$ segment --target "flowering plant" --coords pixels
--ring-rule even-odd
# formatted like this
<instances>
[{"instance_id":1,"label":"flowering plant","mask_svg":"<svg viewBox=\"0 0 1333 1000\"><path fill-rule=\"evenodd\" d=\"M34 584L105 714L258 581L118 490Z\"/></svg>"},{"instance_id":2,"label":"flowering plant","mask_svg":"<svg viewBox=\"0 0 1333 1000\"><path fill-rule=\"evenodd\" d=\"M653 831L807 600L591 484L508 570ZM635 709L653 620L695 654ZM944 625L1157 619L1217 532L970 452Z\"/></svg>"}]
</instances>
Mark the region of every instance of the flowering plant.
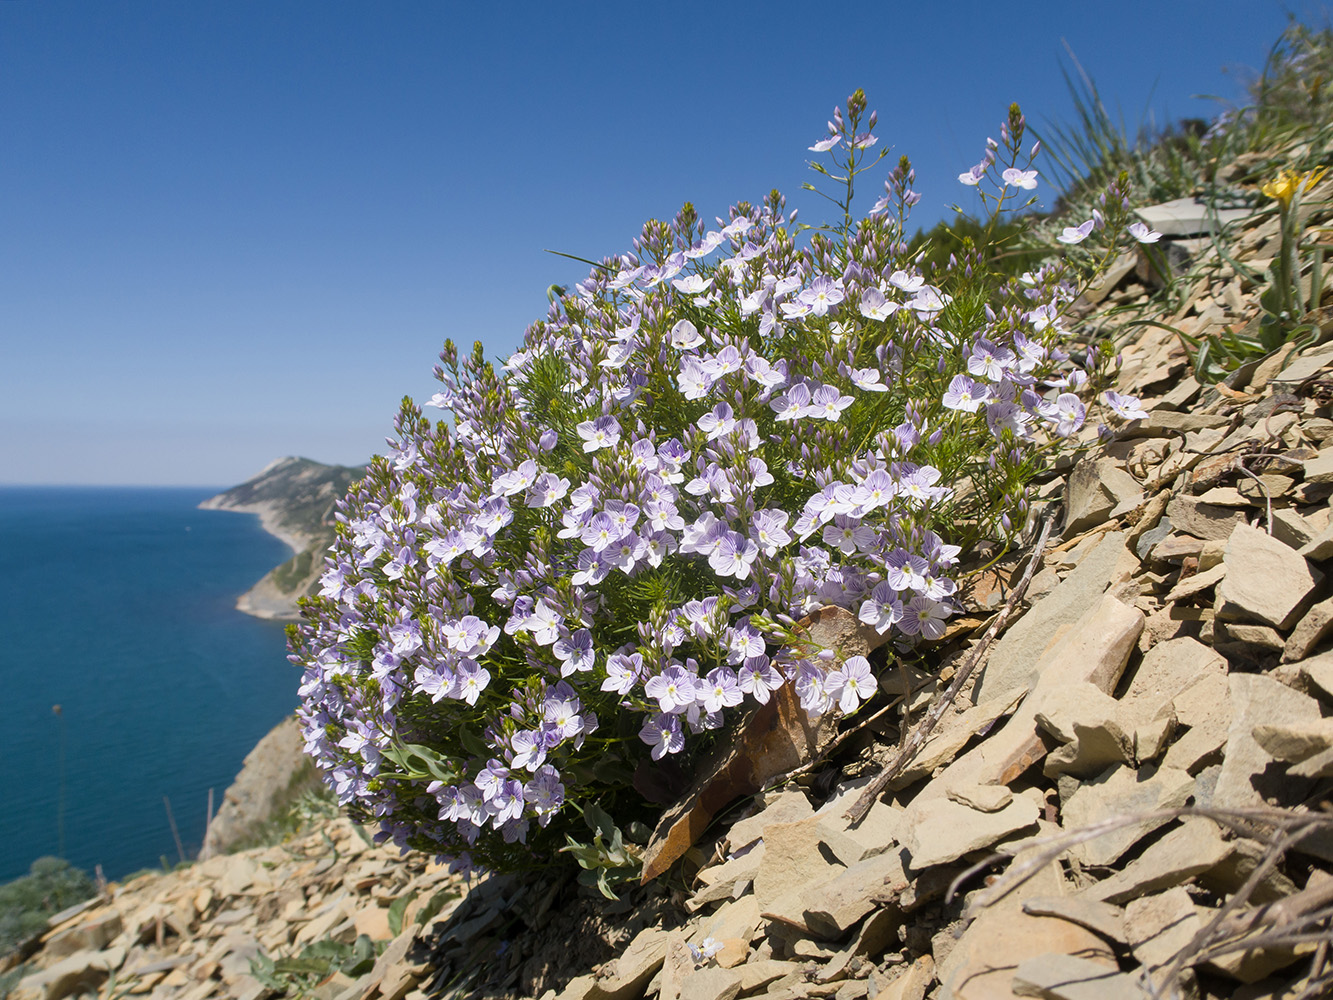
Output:
<instances>
[{"instance_id":1,"label":"flowering plant","mask_svg":"<svg viewBox=\"0 0 1333 1000\"><path fill-rule=\"evenodd\" d=\"M1016 281L996 279L979 251L938 274L921 274L906 250L905 221L918 198L906 157L887 177L884 196L858 221L850 212L856 179L877 162L875 120L858 91L811 149L830 155L844 219L832 228L799 227L776 191L760 204L739 203L710 231L688 203L672 222L648 221L630 253L605 259L527 331L524 346L497 371L478 345L464 356L447 342L436 374L444 387L428 402L453 416L435 423L405 399L389 449L345 498L320 595L305 604L306 623L293 633L293 659L306 667L301 689L306 746L355 815L380 821L383 836L469 864L506 868L549 861L588 804L621 815L641 802L632 775L699 748L747 701L760 704L791 683L807 713L852 712L877 689L868 659L800 646L796 619L821 606L839 605L904 647L940 638L958 605L954 575L963 548L984 537L1007 541L1022 527L1042 445L1080 430L1090 375L1106 362L1092 351L1080 370L1058 349L1068 291L1061 262ZM1015 106L990 154L1001 156L997 184L1032 188L1036 172L1018 168L1024 121Z\"/></svg>"}]
</instances>

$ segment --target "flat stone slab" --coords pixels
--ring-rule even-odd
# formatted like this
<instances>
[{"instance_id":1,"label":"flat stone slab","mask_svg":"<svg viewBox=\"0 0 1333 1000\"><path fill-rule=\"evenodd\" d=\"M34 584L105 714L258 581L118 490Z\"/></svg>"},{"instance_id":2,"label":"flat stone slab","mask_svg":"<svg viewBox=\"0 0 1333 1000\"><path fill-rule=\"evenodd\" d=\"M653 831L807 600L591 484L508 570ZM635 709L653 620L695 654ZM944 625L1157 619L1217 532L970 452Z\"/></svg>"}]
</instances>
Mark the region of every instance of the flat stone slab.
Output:
<instances>
[{"instance_id":1,"label":"flat stone slab","mask_svg":"<svg viewBox=\"0 0 1333 1000\"><path fill-rule=\"evenodd\" d=\"M1141 855L1116 874L1085 889L1080 895L1085 898L1113 903L1123 903L1140 896L1182 884L1216 867L1230 855L1231 849L1223 839L1216 822L1200 817L1190 817L1179 826L1145 849Z\"/></svg>"},{"instance_id":2,"label":"flat stone slab","mask_svg":"<svg viewBox=\"0 0 1333 1000\"><path fill-rule=\"evenodd\" d=\"M1233 509L1201 503L1196 497L1180 496L1172 499L1168 504L1167 515L1174 529L1203 540L1226 540L1236 525L1244 522L1244 513Z\"/></svg>"},{"instance_id":3,"label":"flat stone slab","mask_svg":"<svg viewBox=\"0 0 1333 1000\"><path fill-rule=\"evenodd\" d=\"M760 908L764 912L791 890L807 885L822 883L844 871L844 866L829 860L820 842L818 830L819 817L812 815L806 819L792 823L776 823L766 827L764 856L755 875L753 890Z\"/></svg>"},{"instance_id":4,"label":"flat stone slab","mask_svg":"<svg viewBox=\"0 0 1333 1000\"><path fill-rule=\"evenodd\" d=\"M1085 781L1062 807L1062 823L1068 829L1088 827L1121 818L1184 806L1194 790L1194 781L1186 771L1147 765L1137 770L1123 765L1115 765L1093 780ZM1089 865L1102 866L1114 863L1144 837L1168 821L1159 819L1154 821L1142 820L1119 826L1096 838L1070 846L1070 854Z\"/></svg>"},{"instance_id":5,"label":"flat stone slab","mask_svg":"<svg viewBox=\"0 0 1333 1000\"><path fill-rule=\"evenodd\" d=\"M1217 614L1220 619L1239 620L1258 620L1284 630L1294 624L1307 598L1322 579L1323 574L1312 568L1303 556L1258 528L1240 524L1231 533L1223 559L1229 571L1217 588Z\"/></svg>"},{"instance_id":6,"label":"flat stone slab","mask_svg":"<svg viewBox=\"0 0 1333 1000\"><path fill-rule=\"evenodd\" d=\"M1125 932L1136 959L1145 966L1162 966L1171 961L1178 952L1188 945L1202 925L1191 897L1183 887L1176 886L1163 893L1146 896L1130 901L1125 908L1124 919Z\"/></svg>"},{"instance_id":7,"label":"flat stone slab","mask_svg":"<svg viewBox=\"0 0 1333 1000\"><path fill-rule=\"evenodd\" d=\"M1247 219L1253 214L1250 209L1244 208L1229 209L1225 208L1213 210L1204 200L1190 196L1136 209L1134 214L1150 228L1166 236L1195 236L1217 233L1223 227Z\"/></svg>"},{"instance_id":8,"label":"flat stone slab","mask_svg":"<svg viewBox=\"0 0 1333 1000\"><path fill-rule=\"evenodd\" d=\"M1144 995L1136 976L1110 969L1103 965L1070 955L1052 953L1025 960L1019 964L1013 976L1012 993L1018 996L1044 998L1044 1000L1143 1000Z\"/></svg>"},{"instance_id":9,"label":"flat stone slab","mask_svg":"<svg viewBox=\"0 0 1333 1000\"><path fill-rule=\"evenodd\" d=\"M1043 896L1026 899L1023 904L1023 912L1031 915L1054 917L1074 923L1094 932L1106 940L1120 944L1127 944L1124 925L1124 913L1120 908L1111 904L1074 896Z\"/></svg>"},{"instance_id":10,"label":"flat stone slab","mask_svg":"<svg viewBox=\"0 0 1333 1000\"><path fill-rule=\"evenodd\" d=\"M909 810L910 822L904 823L902 842L910 857L911 868L915 871L956 860L973 851L989 848L1012 834L1035 827L1039 816L1039 809L1034 801L1026 797L1016 797L1004 808L994 812L983 812L958 803L946 796L921 802L917 800Z\"/></svg>"},{"instance_id":11,"label":"flat stone slab","mask_svg":"<svg viewBox=\"0 0 1333 1000\"><path fill-rule=\"evenodd\" d=\"M1316 720L1278 724L1264 723L1254 727L1252 735L1261 748L1276 760L1291 762L1302 761L1333 748L1333 718L1321 718Z\"/></svg>"},{"instance_id":12,"label":"flat stone slab","mask_svg":"<svg viewBox=\"0 0 1333 1000\"><path fill-rule=\"evenodd\" d=\"M1275 760L1254 737L1255 727L1262 725L1290 725L1318 722L1322 713L1316 701L1266 676L1250 674L1232 674L1228 679L1233 714L1220 773L1213 793L1212 804L1219 807L1244 808L1264 805L1269 797L1284 801L1298 797L1304 787L1303 781L1295 788L1280 767L1271 767Z\"/></svg>"},{"instance_id":13,"label":"flat stone slab","mask_svg":"<svg viewBox=\"0 0 1333 1000\"><path fill-rule=\"evenodd\" d=\"M1112 581L1116 567L1126 550L1124 532L1109 532L1063 581L1013 624L997 643L977 682L972 703L979 705L1015 690L1029 690L1035 681L1037 661L1055 638L1060 626L1076 624L1100 598Z\"/></svg>"}]
</instances>

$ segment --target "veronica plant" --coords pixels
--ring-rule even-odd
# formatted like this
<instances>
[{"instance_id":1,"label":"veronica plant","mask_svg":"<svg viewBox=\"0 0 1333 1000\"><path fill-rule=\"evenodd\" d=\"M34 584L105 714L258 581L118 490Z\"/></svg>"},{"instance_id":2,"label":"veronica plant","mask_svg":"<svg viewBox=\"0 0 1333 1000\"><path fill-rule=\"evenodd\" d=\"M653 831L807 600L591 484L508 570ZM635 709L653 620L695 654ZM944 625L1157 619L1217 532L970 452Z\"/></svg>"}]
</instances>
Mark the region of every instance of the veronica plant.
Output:
<instances>
[{"instance_id":1,"label":"veronica plant","mask_svg":"<svg viewBox=\"0 0 1333 1000\"><path fill-rule=\"evenodd\" d=\"M1075 369L1059 347L1070 289L1063 260L1018 280L997 281L980 253L927 277L908 254L904 226L919 196L906 158L887 176L883 197L859 220L851 209L857 180L874 167L875 120L858 91L811 149L829 156L842 216L831 228L798 227L776 191L759 204L738 203L710 229L688 203L672 222L648 221L629 252L602 260L527 331L523 347L502 366L446 343L436 374L443 387L428 403L453 419L433 422L405 399L389 449L344 499L320 594L305 605L305 624L293 632L293 659L306 668L301 689L306 746L355 817L380 820L382 836L471 865L506 868L551 862L580 828L580 802L622 817L643 804L633 773L690 757L738 712L791 684L808 713L854 712L877 688L867 659L803 645L798 619L821 606L839 605L904 647L939 639L958 605L955 577L962 550L982 538L1009 540L1023 525L1042 449L1080 431L1099 359ZM1037 183L1021 147L1024 121L1015 107L975 179L995 186L994 211ZM1131 417L1134 401L1110 402Z\"/></svg>"}]
</instances>

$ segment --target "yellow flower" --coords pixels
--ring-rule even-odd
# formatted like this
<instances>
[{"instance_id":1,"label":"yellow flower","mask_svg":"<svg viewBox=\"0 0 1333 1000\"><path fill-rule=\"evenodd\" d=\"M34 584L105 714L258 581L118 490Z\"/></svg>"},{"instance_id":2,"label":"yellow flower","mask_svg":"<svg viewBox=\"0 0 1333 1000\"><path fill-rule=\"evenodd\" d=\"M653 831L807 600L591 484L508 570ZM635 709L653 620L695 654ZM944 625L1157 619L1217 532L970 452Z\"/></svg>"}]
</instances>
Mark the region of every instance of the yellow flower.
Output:
<instances>
[{"instance_id":1,"label":"yellow flower","mask_svg":"<svg viewBox=\"0 0 1333 1000\"><path fill-rule=\"evenodd\" d=\"M1326 167L1321 167L1303 174L1285 169L1274 179L1264 183L1261 188L1263 194L1278 201L1284 209L1289 206L1292 199L1302 187L1308 192L1322 179L1327 169Z\"/></svg>"}]
</instances>

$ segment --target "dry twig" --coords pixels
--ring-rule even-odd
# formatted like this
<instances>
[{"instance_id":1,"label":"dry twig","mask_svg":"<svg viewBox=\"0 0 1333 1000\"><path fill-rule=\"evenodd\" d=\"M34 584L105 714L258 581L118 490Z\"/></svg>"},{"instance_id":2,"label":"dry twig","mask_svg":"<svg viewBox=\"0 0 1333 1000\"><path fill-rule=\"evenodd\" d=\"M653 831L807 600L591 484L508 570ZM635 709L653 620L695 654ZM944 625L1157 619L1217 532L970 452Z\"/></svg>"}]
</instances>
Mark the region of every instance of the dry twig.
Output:
<instances>
[{"instance_id":1,"label":"dry twig","mask_svg":"<svg viewBox=\"0 0 1333 1000\"><path fill-rule=\"evenodd\" d=\"M1053 519L1052 511L1048 509L1042 514L1040 532L1024 572L1004 605L946 689L933 704L922 721L906 741L899 753L886 765L844 815L853 825L864 819L876 799L893 779L904 770L920 750L973 671L980 662L1021 601L1044 551Z\"/></svg>"}]
</instances>

